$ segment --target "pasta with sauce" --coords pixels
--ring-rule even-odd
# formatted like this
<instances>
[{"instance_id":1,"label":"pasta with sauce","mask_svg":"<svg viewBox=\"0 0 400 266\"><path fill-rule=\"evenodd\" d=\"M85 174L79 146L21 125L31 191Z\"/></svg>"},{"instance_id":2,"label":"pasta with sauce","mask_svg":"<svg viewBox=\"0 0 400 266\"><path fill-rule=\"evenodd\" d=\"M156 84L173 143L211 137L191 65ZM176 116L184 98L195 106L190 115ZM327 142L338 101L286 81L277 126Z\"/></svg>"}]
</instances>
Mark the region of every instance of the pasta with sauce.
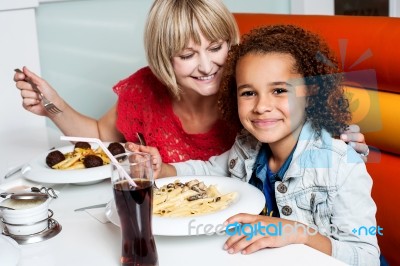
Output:
<instances>
[{"instance_id":1,"label":"pasta with sauce","mask_svg":"<svg viewBox=\"0 0 400 266\"><path fill-rule=\"evenodd\" d=\"M224 209L234 200L237 194L236 192L226 193L228 194L222 194L218 191L217 187L213 185L207 186L203 183L195 179L186 183L182 183L178 180L175 180L174 183L170 183L159 188L154 189L153 194L153 214L156 215L166 217L177 217L192 216L210 213Z\"/></svg>"}]
</instances>

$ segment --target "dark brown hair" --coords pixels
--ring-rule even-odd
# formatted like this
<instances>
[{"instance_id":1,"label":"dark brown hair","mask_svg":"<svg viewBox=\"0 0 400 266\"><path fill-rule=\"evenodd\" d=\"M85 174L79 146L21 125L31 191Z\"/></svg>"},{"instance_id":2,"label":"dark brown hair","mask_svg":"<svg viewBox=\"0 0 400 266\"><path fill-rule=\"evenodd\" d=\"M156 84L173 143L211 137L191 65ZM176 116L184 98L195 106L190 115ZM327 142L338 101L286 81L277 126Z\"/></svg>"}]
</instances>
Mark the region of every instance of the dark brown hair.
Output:
<instances>
[{"instance_id":1,"label":"dark brown hair","mask_svg":"<svg viewBox=\"0 0 400 266\"><path fill-rule=\"evenodd\" d=\"M306 114L306 119L311 122L312 126L319 134L323 128L335 136L339 135L341 131L346 129L351 118L348 101L345 97L343 88L341 84L343 78L335 57L333 53L326 43L316 34L294 25L274 25L257 28L251 31L247 34L243 36L241 43L232 47L229 53L225 67L223 80L219 98L219 107L222 114L222 118L235 126L241 127L238 115L237 98L237 88L235 76L236 66L239 59L247 54L258 54L263 55L269 53L281 53L291 55L295 61L294 70L303 76L308 90Z\"/></svg>"}]
</instances>

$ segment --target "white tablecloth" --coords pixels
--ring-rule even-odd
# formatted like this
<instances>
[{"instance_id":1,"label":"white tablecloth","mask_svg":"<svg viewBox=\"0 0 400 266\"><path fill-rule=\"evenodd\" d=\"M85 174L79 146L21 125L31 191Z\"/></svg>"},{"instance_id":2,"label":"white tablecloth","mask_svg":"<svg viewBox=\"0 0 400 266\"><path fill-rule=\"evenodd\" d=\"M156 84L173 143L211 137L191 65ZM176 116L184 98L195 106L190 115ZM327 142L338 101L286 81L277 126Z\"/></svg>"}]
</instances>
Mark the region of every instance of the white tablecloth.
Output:
<instances>
[{"instance_id":1,"label":"white tablecloth","mask_svg":"<svg viewBox=\"0 0 400 266\"><path fill-rule=\"evenodd\" d=\"M54 210L54 218L62 225L62 231L54 237L42 242L20 246L22 250L22 256L18 265L40 266L61 265L89 265L106 266L119 265L119 259L121 248L121 239L119 227L105 220L100 218L104 208L88 211L75 212L74 210L85 206L108 202L113 196L109 179L96 184L82 186L70 184L46 185L52 187L60 192L58 199L54 199L50 204L50 209ZM232 265L344 265L333 258L304 245L290 245L283 248L265 249L249 255L236 254L232 255L221 249L227 237L219 235L204 236L177 237L155 236L160 266ZM0 184L0 189L4 190L15 186L32 185L39 185L26 180L18 174Z\"/></svg>"}]
</instances>

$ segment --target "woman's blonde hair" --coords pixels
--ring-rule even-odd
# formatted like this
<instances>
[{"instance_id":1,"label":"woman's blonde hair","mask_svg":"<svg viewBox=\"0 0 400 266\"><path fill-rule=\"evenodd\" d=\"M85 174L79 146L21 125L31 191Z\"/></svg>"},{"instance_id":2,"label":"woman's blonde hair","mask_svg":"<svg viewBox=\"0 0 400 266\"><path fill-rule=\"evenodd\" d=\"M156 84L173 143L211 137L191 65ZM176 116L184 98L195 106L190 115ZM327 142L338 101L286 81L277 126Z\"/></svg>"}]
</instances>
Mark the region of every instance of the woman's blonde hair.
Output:
<instances>
[{"instance_id":1,"label":"woman's blonde hair","mask_svg":"<svg viewBox=\"0 0 400 266\"><path fill-rule=\"evenodd\" d=\"M180 98L180 89L177 83L171 60L177 54L187 46L190 40L193 40L196 44L200 44L200 34L210 41L225 40L231 46L239 43L240 37L238 28L235 19L221 0L155 0L151 8L147 19L144 36L144 42L147 60L150 68L157 78L168 87L173 96Z\"/></svg>"}]
</instances>

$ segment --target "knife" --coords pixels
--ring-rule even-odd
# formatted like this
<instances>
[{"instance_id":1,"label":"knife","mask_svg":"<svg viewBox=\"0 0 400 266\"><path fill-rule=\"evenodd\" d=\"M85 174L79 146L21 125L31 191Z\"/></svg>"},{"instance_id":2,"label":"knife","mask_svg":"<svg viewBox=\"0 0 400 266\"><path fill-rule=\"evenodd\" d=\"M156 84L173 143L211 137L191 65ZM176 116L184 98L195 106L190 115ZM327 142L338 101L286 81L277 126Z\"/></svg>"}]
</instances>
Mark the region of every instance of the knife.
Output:
<instances>
[{"instance_id":1,"label":"knife","mask_svg":"<svg viewBox=\"0 0 400 266\"><path fill-rule=\"evenodd\" d=\"M21 170L23 165L22 165L15 167L8 171L4 177L4 179L8 178L15 174Z\"/></svg>"},{"instance_id":2,"label":"knife","mask_svg":"<svg viewBox=\"0 0 400 266\"><path fill-rule=\"evenodd\" d=\"M98 208L106 207L107 203L102 203L104 204L100 204L88 206L80 208L74 210L75 212L79 211L83 211L87 209L91 209Z\"/></svg>"}]
</instances>

